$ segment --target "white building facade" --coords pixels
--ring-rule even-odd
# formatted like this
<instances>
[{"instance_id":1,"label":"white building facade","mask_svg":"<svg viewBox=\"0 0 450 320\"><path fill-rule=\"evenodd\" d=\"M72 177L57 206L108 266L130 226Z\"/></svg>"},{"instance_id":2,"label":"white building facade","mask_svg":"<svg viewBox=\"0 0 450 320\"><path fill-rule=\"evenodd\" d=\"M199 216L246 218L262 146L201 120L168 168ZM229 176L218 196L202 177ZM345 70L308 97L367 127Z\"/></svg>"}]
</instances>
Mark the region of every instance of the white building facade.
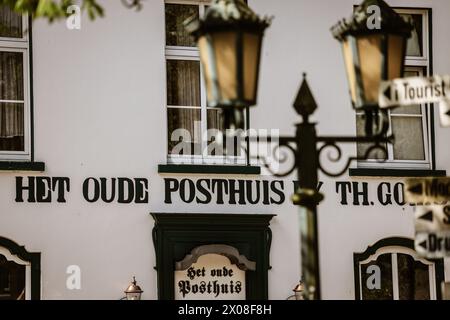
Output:
<instances>
[{"instance_id":1,"label":"white building facade","mask_svg":"<svg viewBox=\"0 0 450 320\"><path fill-rule=\"evenodd\" d=\"M119 299L134 275L144 291L142 299L196 299L201 298L286 299L301 277L298 209L291 202L296 174L281 179L269 175L258 163L248 162L243 151L220 165L216 154L208 148L215 139L202 139L210 129L221 129L217 110L207 107L198 50L182 28L182 22L193 14L202 15L209 0L150 0L137 12L125 8L120 1L103 1L106 17L92 22L82 16L81 29L69 30L64 21L49 25L45 20L30 21L1 9L0 22L6 26L0 32L0 299ZM414 250L414 207L404 201L404 179L413 176L445 176L450 167L447 137L450 130L440 127L438 106L420 105L390 111L390 124L397 141L388 147L388 161L382 164L371 160L355 162L344 176L334 179L320 174L320 190L326 198L318 207L321 290L323 299L440 299L440 282L449 280L450 265L443 260L432 261L418 257ZM304 71L319 108L313 117L320 135L355 135L363 129L361 118L351 107L341 46L331 35L330 28L342 18L350 16L356 2L348 0L282 0L248 0L249 5L256 13L275 17L264 39L257 106L246 115L247 127L265 132L294 135L294 124L301 120L292 107ZM391 0L387 3L414 22L415 29L407 47L406 76L450 73L450 43L448 39L450 4L447 0ZM343 158L363 153L367 146L346 145ZM344 163L333 163L323 157L324 167L337 172ZM175 151L182 139L182 155Z\"/></svg>"}]
</instances>

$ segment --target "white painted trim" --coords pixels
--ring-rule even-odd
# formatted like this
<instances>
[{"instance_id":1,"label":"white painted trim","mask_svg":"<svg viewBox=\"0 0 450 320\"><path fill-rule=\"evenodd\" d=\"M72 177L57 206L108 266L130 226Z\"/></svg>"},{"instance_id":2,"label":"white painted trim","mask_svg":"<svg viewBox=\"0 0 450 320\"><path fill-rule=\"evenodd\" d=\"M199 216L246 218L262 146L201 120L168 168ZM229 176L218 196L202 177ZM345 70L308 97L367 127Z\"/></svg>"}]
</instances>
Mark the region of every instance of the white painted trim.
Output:
<instances>
[{"instance_id":1,"label":"white painted trim","mask_svg":"<svg viewBox=\"0 0 450 320\"><path fill-rule=\"evenodd\" d=\"M426 61L428 64L429 56L429 29L428 31L429 23L428 10L426 9L419 9L421 8L415 9L409 8L407 9L395 9L398 13L403 14L417 14L422 15L422 20L423 32L422 36L423 50L423 55L419 57L413 56L406 56L407 60L419 60Z\"/></svg>"},{"instance_id":2,"label":"white painted trim","mask_svg":"<svg viewBox=\"0 0 450 320\"><path fill-rule=\"evenodd\" d=\"M359 282L360 286L359 297L360 295L360 300L363 300L363 296L362 294L363 290L362 281L362 274L361 263L359 263L359 273L360 277Z\"/></svg>"},{"instance_id":3,"label":"white painted trim","mask_svg":"<svg viewBox=\"0 0 450 320\"><path fill-rule=\"evenodd\" d=\"M201 132L202 140L201 145L202 155L170 155L167 149L167 162L173 164L222 165L246 165L246 157L245 152L242 152L242 156L236 157L211 156L207 154L207 140L205 139L207 131L207 115L208 109L214 109L212 108L208 108L207 103L206 87L203 80L203 67L200 63L200 75L201 79L200 92L200 96L201 106L172 106L166 105L167 109L171 108L190 109L201 109ZM168 60L177 60L200 61L199 51L197 47L171 46L165 45L165 55L166 67ZM208 0L165 0L165 4L174 4L197 5L199 6L199 16L203 15L205 11L205 5L208 5L212 1ZM167 88L165 88L166 92L167 97Z\"/></svg>"},{"instance_id":4,"label":"white painted trim","mask_svg":"<svg viewBox=\"0 0 450 320\"><path fill-rule=\"evenodd\" d=\"M359 293L362 301L362 279L361 266L377 260L379 256L386 254L391 254L392 264L392 269L393 296L394 300L399 300L399 294L398 261L398 254L405 254L412 257L416 261L420 262L425 265L429 266L429 280L430 300L437 300L436 283L436 274L435 263L424 258L419 256L415 250L408 248L400 246L387 246L389 247L384 247L377 250L376 253L370 256L365 260L359 262L359 269L360 291Z\"/></svg>"},{"instance_id":5,"label":"white painted trim","mask_svg":"<svg viewBox=\"0 0 450 320\"><path fill-rule=\"evenodd\" d=\"M393 300L399 300L399 285L398 266L398 259L397 253L392 253L394 254L391 254L392 277L392 284L393 296Z\"/></svg>"},{"instance_id":6,"label":"white painted trim","mask_svg":"<svg viewBox=\"0 0 450 320\"><path fill-rule=\"evenodd\" d=\"M21 42L27 43L29 38L28 35L29 35L28 24L28 15L26 14L22 16L22 38L2 37L0 37L0 42L10 42L14 43Z\"/></svg>"},{"instance_id":7,"label":"white painted trim","mask_svg":"<svg viewBox=\"0 0 450 320\"><path fill-rule=\"evenodd\" d=\"M356 167L362 169L391 169L432 170L432 161L431 152L432 154L431 142L432 138L430 133L431 123L434 117L430 114L428 105L422 105L422 125L425 160L398 160L394 159L394 150L392 144L388 144L388 160L381 163L375 160L366 160L357 162ZM423 18L422 27L423 25L423 51L424 55L421 57L417 57L407 56L405 62L405 70L410 69L419 73L419 75L424 75L424 68L427 76L430 72L430 62L429 55L430 49L429 45L430 33L428 21L429 17L428 9L396 9L397 12L407 14L421 14ZM391 114L389 111L389 117L390 127L389 134L392 134L392 117L412 117L412 115Z\"/></svg>"},{"instance_id":8,"label":"white painted trim","mask_svg":"<svg viewBox=\"0 0 450 320\"><path fill-rule=\"evenodd\" d=\"M29 47L28 26L28 16L23 16L22 20L24 33L23 32L24 37L20 39L8 38L0 38L0 51L7 52L19 52L23 54L23 75L24 101L13 102L15 103L24 103L24 151L17 152L13 151L0 151L0 160L13 161L31 161L31 102L30 89L31 83ZM6 100L3 102L11 102Z\"/></svg>"}]
</instances>

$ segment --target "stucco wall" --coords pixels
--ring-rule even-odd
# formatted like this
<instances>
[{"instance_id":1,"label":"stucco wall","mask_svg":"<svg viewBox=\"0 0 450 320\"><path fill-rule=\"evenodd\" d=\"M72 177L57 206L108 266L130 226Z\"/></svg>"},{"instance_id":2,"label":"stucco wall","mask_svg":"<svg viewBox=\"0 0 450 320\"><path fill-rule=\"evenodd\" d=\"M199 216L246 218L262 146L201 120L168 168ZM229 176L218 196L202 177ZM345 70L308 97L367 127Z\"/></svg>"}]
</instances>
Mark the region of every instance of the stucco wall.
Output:
<instances>
[{"instance_id":1,"label":"stucco wall","mask_svg":"<svg viewBox=\"0 0 450 320\"><path fill-rule=\"evenodd\" d=\"M236 213L272 213L278 216L272 221L273 239L269 277L270 299L285 299L299 278L300 270L298 223L297 209L289 202L294 176L285 179L285 193L287 197L282 205L210 205L186 204L176 197L171 205L164 203L164 178L185 176L157 174L157 165L166 163L166 127L164 37L164 8L162 0L145 1L142 11L138 13L125 9L119 1L103 1L107 16L92 23L84 18L81 31L69 31L63 23L34 22L33 29L35 159L46 163L45 177L71 177L71 189L66 203L37 204L15 203L15 177L35 174L0 172L0 235L12 239L32 251L42 252L42 289L44 299L119 299L133 274L145 290L143 299L157 299L154 247L151 238L153 222L149 212ZM319 123L318 129L321 134L354 135L355 129L354 113L351 109L340 46L328 30L340 18L349 16L354 0L282 0L250 0L249 4L259 13L276 16L265 40L260 85L259 106L251 111L252 127L265 129L278 128L285 134L292 133L296 116L291 106L304 71L308 72L308 78L319 107L314 117ZM320 252L323 298L328 299L354 299L353 253L364 251L368 246L385 237L414 235L413 210L410 206L382 206L377 199L377 187L382 181L397 183L402 179L354 179L344 176L337 181L369 182L369 198L375 205L364 206L340 205L341 197L336 191L336 181L323 177L326 199L319 207ZM147 178L150 184L148 204L89 203L83 198L82 183L88 177L114 177ZM450 73L450 43L448 39L450 2L443 0L390 0L392 6L429 7L433 9L434 72ZM438 169L450 169L450 156L446 139L450 131L439 128L436 110L436 161ZM80 265L82 272L82 291L66 290L66 268L70 265ZM271 179L267 177L251 177L198 175L190 178L259 179Z\"/></svg>"}]
</instances>

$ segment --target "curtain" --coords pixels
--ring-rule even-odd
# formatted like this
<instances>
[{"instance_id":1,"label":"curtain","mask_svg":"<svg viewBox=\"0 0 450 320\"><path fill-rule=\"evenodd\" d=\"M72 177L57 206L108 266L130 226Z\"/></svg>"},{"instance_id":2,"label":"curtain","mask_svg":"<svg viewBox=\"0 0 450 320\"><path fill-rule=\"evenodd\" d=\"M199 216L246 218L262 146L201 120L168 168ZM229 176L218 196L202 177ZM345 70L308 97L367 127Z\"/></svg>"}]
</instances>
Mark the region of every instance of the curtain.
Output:
<instances>
[{"instance_id":1,"label":"curtain","mask_svg":"<svg viewBox=\"0 0 450 320\"><path fill-rule=\"evenodd\" d=\"M184 148L183 154L201 154L200 145L201 147L201 127L200 123L201 119L200 76L200 66L199 61L167 60L167 104L172 107L168 109L169 147L169 153L171 153L175 146L179 144L181 136L183 142L188 143L189 147ZM194 108L176 108L176 106L189 107L196 107ZM182 129L178 131L175 130Z\"/></svg>"},{"instance_id":2,"label":"curtain","mask_svg":"<svg viewBox=\"0 0 450 320\"><path fill-rule=\"evenodd\" d=\"M411 37L407 42L407 56L422 56L422 39L421 39L423 31L422 28L422 16L418 15L402 14L402 18L403 17L408 21L412 21L414 25L414 29L412 31Z\"/></svg>"},{"instance_id":3,"label":"curtain","mask_svg":"<svg viewBox=\"0 0 450 320\"><path fill-rule=\"evenodd\" d=\"M195 15L198 19L199 13L199 9L198 5L190 5L170 4L166 4L165 10L166 22L166 44L170 46L196 47L196 43L186 30L183 23L187 19Z\"/></svg>"},{"instance_id":4,"label":"curtain","mask_svg":"<svg viewBox=\"0 0 450 320\"><path fill-rule=\"evenodd\" d=\"M0 6L0 37L17 38L22 38L23 33L22 26L22 17L15 13L5 6Z\"/></svg>"},{"instance_id":5,"label":"curtain","mask_svg":"<svg viewBox=\"0 0 450 320\"><path fill-rule=\"evenodd\" d=\"M23 68L23 53L17 52L0 52L0 150L19 151L23 151L24 123L24 105ZM6 102L11 100L16 102Z\"/></svg>"},{"instance_id":6,"label":"curtain","mask_svg":"<svg viewBox=\"0 0 450 320\"><path fill-rule=\"evenodd\" d=\"M168 100L167 102L169 106L192 106L199 107L201 106L200 95L200 65L199 61L173 60L167 60L167 80Z\"/></svg>"}]
</instances>

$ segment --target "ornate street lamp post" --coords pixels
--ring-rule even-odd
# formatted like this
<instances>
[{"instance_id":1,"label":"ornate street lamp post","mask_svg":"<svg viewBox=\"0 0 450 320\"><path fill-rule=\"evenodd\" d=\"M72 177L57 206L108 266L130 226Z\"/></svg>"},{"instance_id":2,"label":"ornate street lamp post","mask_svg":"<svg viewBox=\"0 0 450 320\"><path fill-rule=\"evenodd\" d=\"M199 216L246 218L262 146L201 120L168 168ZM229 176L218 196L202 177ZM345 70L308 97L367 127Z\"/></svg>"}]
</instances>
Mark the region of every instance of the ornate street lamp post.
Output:
<instances>
[{"instance_id":1,"label":"ornate street lamp post","mask_svg":"<svg viewBox=\"0 0 450 320\"><path fill-rule=\"evenodd\" d=\"M330 160L337 162L343 157L339 143L373 143L361 159L367 159L374 150L380 150L387 159L387 151L384 145L392 141L393 137L385 137L389 127L385 115L378 109L378 90L382 81L402 76L406 44L406 40L410 36L411 26L406 22L382 0L365 0L355 12L349 22L343 21L333 28L333 34L342 42L353 106L366 112L366 137L325 137L317 135L316 124L309 121L310 116L316 111L317 105L306 80L306 73L293 107L302 118L302 122L296 125L296 135L292 137L280 137L278 148L286 148L291 151L295 159L294 165L285 172L273 172L274 176L283 177L290 175L297 168L299 188L293 197L293 203L300 207L301 220L300 224L302 267L304 282L304 295L306 299L321 299L319 259L317 206L325 198L317 191L319 170L330 177L337 177L346 173L352 162L361 158L350 157L340 172L331 172L324 168L319 159L322 153L330 148L337 152L337 156ZM234 115L237 111L256 104L258 76L263 34L269 23L267 19L261 19L241 0L214 0L202 20L193 19L186 23L187 29L197 38L204 71L209 105L225 109L225 128L239 120ZM379 29L373 30L369 28L367 9L372 5L376 5L380 8Z\"/></svg>"}]
</instances>

